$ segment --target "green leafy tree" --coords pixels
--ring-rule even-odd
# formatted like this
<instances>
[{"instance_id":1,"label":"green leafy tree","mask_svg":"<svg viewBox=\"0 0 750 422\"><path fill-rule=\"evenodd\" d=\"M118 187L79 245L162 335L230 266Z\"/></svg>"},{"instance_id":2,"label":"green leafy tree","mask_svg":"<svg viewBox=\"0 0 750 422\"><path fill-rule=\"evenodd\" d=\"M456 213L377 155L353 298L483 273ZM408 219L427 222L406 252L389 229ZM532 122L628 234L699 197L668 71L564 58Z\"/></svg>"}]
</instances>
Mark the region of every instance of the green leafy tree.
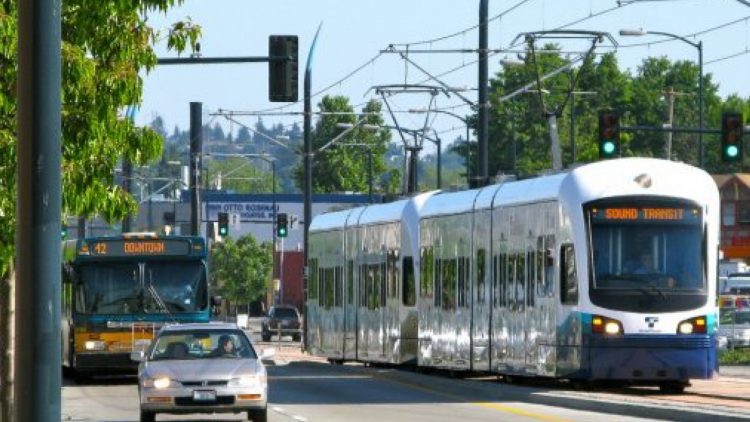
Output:
<instances>
[{"instance_id":1,"label":"green leafy tree","mask_svg":"<svg viewBox=\"0 0 750 422\"><path fill-rule=\"evenodd\" d=\"M252 235L247 235L235 241L231 238L225 238L223 242L215 243L211 250L210 258L211 272L211 282L215 292L235 303L250 303L263 297L271 283L273 264L272 246L270 242L258 243Z\"/></svg>"},{"instance_id":2,"label":"green leafy tree","mask_svg":"<svg viewBox=\"0 0 750 422\"><path fill-rule=\"evenodd\" d=\"M143 84L139 71L152 69L158 60L151 46L165 35L148 25L146 17L151 10L165 12L180 0L145 0L129 2L91 2L84 0L70 0L62 3L62 155L63 206L65 214L88 216L99 214L108 221L119 220L136 209L136 204L129 195L113 183L114 168L123 156L138 166L161 156L162 140L154 130L135 126L129 119L123 118L122 111L126 106L140 103ZM17 0L0 0L0 211L3 221L0 228L0 274L7 276L8 265L13 254L15 215L16 109L17 53ZM169 47L182 51L189 45L194 45L201 29L188 21L174 24L167 35Z\"/></svg>"},{"instance_id":3,"label":"green leafy tree","mask_svg":"<svg viewBox=\"0 0 750 422\"><path fill-rule=\"evenodd\" d=\"M374 131L359 126L322 152L317 151L341 133L343 129L336 127L340 123L354 124L361 118L365 118L365 125L383 125L384 121L381 114L381 104L376 101L370 101L363 107L361 116L356 115L347 98L342 96L325 96L318 105L321 112L340 112L353 114L324 114L317 122L312 137L312 146L315 153L313 160L313 188L316 193L341 192L348 191L367 192L369 185L368 153L365 149L370 149L373 159L373 168L374 188L376 192L394 192L399 184L399 178L391 172L387 172L387 168L383 158L390 139L390 131L384 128ZM303 169L301 163L295 170L297 185L302 188ZM368 146L352 146L346 144L365 144Z\"/></svg>"}]
</instances>

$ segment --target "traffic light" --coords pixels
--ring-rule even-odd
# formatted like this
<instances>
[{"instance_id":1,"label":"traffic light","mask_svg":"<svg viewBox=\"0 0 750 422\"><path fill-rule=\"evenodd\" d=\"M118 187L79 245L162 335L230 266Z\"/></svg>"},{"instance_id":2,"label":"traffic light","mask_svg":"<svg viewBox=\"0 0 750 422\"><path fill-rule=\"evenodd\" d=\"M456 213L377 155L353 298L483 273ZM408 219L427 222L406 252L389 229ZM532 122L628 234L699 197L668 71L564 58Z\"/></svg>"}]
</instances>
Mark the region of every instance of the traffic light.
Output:
<instances>
[{"instance_id":1,"label":"traffic light","mask_svg":"<svg viewBox=\"0 0 750 422\"><path fill-rule=\"evenodd\" d=\"M743 123L742 114L731 112L722 113L721 134L721 153L722 161L727 162L737 162L742 160L743 154L743 146L742 142L743 130Z\"/></svg>"},{"instance_id":2,"label":"traffic light","mask_svg":"<svg viewBox=\"0 0 750 422\"><path fill-rule=\"evenodd\" d=\"M284 238L282 237L287 237L288 231L288 217L286 213L278 213L277 216L277 237Z\"/></svg>"},{"instance_id":3,"label":"traffic light","mask_svg":"<svg viewBox=\"0 0 750 422\"><path fill-rule=\"evenodd\" d=\"M67 238L68 232L68 228L66 223L62 223L61 228L61 237L63 240Z\"/></svg>"},{"instance_id":4,"label":"traffic light","mask_svg":"<svg viewBox=\"0 0 750 422\"><path fill-rule=\"evenodd\" d=\"M269 38L269 57L290 57L292 60L276 61L269 61L269 102L296 102L298 99L298 37L295 35L271 35Z\"/></svg>"},{"instance_id":5,"label":"traffic light","mask_svg":"<svg viewBox=\"0 0 750 422\"><path fill-rule=\"evenodd\" d=\"M229 231L228 224L229 226L229 218L228 213L223 212L219 212L218 215L218 221L219 227L218 232L219 230L219 235L223 237L228 235Z\"/></svg>"},{"instance_id":6,"label":"traffic light","mask_svg":"<svg viewBox=\"0 0 750 422\"><path fill-rule=\"evenodd\" d=\"M598 138L599 154L600 159L607 159L619 156L620 152L619 115L615 112L611 111L599 111L599 134Z\"/></svg>"}]
</instances>

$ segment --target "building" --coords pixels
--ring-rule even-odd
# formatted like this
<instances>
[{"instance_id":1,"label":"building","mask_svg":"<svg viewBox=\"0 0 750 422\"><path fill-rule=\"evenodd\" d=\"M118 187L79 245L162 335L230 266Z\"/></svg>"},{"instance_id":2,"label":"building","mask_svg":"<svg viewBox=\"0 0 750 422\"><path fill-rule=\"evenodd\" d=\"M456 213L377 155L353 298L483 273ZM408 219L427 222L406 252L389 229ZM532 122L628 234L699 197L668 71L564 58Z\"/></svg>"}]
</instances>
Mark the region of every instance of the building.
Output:
<instances>
[{"instance_id":1,"label":"building","mask_svg":"<svg viewBox=\"0 0 750 422\"><path fill-rule=\"evenodd\" d=\"M721 199L721 227L720 246L724 260L742 260L746 262L750 261L750 174L736 173L717 175L713 176L719 190Z\"/></svg>"}]
</instances>

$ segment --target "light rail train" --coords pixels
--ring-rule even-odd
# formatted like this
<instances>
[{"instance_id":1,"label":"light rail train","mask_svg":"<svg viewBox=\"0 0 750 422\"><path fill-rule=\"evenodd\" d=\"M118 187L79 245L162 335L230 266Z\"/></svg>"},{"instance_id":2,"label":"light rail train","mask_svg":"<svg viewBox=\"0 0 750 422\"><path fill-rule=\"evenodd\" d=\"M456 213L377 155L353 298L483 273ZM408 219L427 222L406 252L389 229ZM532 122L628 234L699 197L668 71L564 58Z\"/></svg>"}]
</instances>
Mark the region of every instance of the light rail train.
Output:
<instances>
[{"instance_id":1,"label":"light rail train","mask_svg":"<svg viewBox=\"0 0 750 422\"><path fill-rule=\"evenodd\" d=\"M716 288L720 201L717 187L707 172L684 164L648 158L626 158L588 164L566 172L457 192L432 191L387 204L378 204L320 215L312 221L309 231L307 319L307 348L314 354L335 361L361 361L526 376L658 385L665 391L682 391L691 379L711 377L716 368L717 296Z\"/></svg>"}]
</instances>

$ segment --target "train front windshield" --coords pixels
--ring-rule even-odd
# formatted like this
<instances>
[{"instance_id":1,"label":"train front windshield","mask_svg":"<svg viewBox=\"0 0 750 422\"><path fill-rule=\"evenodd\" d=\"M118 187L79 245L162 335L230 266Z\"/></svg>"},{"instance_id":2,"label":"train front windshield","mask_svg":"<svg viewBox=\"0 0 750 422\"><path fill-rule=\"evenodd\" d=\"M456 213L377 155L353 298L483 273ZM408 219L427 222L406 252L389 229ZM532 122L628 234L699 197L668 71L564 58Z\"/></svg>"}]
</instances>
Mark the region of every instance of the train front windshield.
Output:
<instances>
[{"instance_id":1,"label":"train front windshield","mask_svg":"<svg viewBox=\"0 0 750 422\"><path fill-rule=\"evenodd\" d=\"M663 201L659 202L617 204L599 203L587 207L591 268L590 296L593 304L612 309L639 312L669 312L692 309L703 306L708 298L704 273L705 251L703 236L701 210L693 205Z\"/></svg>"},{"instance_id":2,"label":"train front windshield","mask_svg":"<svg viewBox=\"0 0 750 422\"><path fill-rule=\"evenodd\" d=\"M93 314L119 314L168 313L195 312L205 310L207 306L207 287L205 267L202 262L196 261L167 262L152 261L144 263L113 263L93 262L82 264L78 270L79 275L76 299L76 309L78 313Z\"/></svg>"}]
</instances>

